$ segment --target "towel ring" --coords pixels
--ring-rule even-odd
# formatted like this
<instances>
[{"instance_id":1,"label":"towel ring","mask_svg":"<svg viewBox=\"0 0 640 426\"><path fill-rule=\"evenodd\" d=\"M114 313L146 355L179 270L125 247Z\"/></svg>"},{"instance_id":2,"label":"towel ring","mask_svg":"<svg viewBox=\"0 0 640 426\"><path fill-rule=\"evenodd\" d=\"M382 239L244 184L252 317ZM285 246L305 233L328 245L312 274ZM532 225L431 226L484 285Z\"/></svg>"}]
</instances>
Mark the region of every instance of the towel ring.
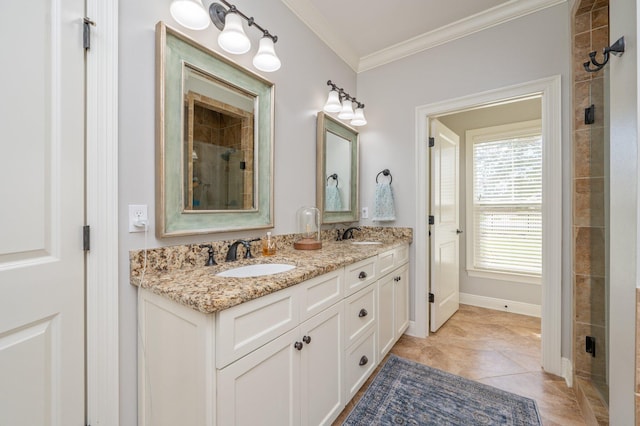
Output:
<instances>
[{"instance_id":1,"label":"towel ring","mask_svg":"<svg viewBox=\"0 0 640 426\"><path fill-rule=\"evenodd\" d=\"M390 179L390 185L392 182L392 176L389 170L390 169L384 169L376 175L376 183L378 183L378 178L382 173L384 176L388 176Z\"/></svg>"},{"instance_id":2,"label":"towel ring","mask_svg":"<svg viewBox=\"0 0 640 426\"><path fill-rule=\"evenodd\" d=\"M329 179L334 179L336 182L336 187L338 187L339 181L338 182L338 177L337 173L335 173L333 174L328 176L327 179L327 185L329 181Z\"/></svg>"}]
</instances>

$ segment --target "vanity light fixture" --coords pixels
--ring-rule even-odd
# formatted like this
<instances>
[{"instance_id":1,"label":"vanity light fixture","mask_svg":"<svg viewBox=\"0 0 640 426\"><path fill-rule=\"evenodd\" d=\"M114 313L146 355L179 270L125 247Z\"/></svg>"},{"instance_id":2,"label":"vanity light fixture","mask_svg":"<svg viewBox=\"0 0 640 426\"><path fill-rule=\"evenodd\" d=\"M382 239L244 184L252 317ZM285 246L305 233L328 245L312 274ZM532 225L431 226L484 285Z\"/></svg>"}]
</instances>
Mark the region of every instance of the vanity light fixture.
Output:
<instances>
[{"instance_id":1,"label":"vanity light fixture","mask_svg":"<svg viewBox=\"0 0 640 426\"><path fill-rule=\"evenodd\" d=\"M364 114L364 109L365 105L361 103L354 97L350 95L341 88L337 87L330 79L327 83L331 88L327 101L323 109L325 112L332 113L338 112L338 118L345 120L351 120L350 123L353 126L362 126L367 124ZM353 104L355 104L356 108L354 113Z\"/></svg>"},{"instance_id":2,"label":"vanity light fixture","mask_svg":"<svg viewBox=\"0 0 640 426\"><path fill-rule=\"evenodd\" d=\"M265 72L272 72L278 70L281 66L281 62L275 52L274 45L277 41L278 37L256 23L253 17L247 16L226 0L220 0L220 3L209 0L173 0L170 7L171 16L181 25L192 30L201 30L207 28L210 20L221 31L217 40L220 47L227 52L233 54L243 54L251 50L251 43L243 28L243 19L247 21L249 27L254 26L262 32L263 36L259 44L259 49L253 60L253 65L258 69ZM202 19L207 16L208 11L208 18Z\"/></svg>"}]
</instances>

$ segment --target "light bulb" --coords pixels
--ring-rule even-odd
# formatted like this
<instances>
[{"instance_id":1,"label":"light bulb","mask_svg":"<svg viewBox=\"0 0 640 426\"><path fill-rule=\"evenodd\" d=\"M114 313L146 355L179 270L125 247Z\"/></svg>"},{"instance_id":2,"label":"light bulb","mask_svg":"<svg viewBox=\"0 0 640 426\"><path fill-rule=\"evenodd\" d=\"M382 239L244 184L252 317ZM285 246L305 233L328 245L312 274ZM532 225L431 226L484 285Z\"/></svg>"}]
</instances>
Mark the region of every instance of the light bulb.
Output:
<instances>
[{"instance_id":1,"label":"light bulb","mask_svg":"<svg viewBox=\"0 0 640 426\"><path fill-rule=\"evenodd\" d=\"M339 93L335 90L330 90L326 103L324 107L324 111L330 113L335 113L341 111L342 107L340 103L339 97Z\"/></svg>"},{"instance_id":2,"label":"light bulb","mask_svg":"<svg viewBox=\"0 0 640 426\"><path fill-rule=\"evenodd\" d=\"M196 30L202 30L208 27L210 21L208 13L204 8L200 0L173 0L170 6L170 12L173 19L181 25L189 29Z\"/></svg>"},{"instance_id":3,"label":"light bulb","mask_svg":"<svg viewBox=\"0 0 640 426\"><path fill-rule=\"evenodd\" d=\"M353 119L350 123L351 125L356 126L363 126L367 124L367 122L364 115L363 108L356 108Z\"/></svg>"},{"instance_id":4,"label":"light bulb","mask_svg":"<svg viewBox=\"0 0 640 426\"><path fill-rule=\"evenodd\" d=\"M275 52L273 39L265 35L260 41L258 51L253 59L253 65L259 70L267 72L272 72L278 70L281 66L281 62Z\"/></svg>"},{"instance_id":5,"label":"light bulb","mask_svg":"<svg viewBox=\"0 0 640 426\"><path fill-rule=\"evenodd\" d=\"M249 51L251 47L250 41L243 29L242 18L238 14L231 12L227 12L225 19L225 25L223 30L218 37L218 43L221 48L227 52L233 54L243 54Z\"/></svg>"},{"instance_id":6,"label":"light bulb","mask_svg":"<svg viewBox=\"0 0 640 426\"><path fill-rule=\"evenodd\" d=\"M344 99L342 103L342 108L338 116L338 118L343 119L351 119L354 117L354 113L352 107L352 103L349 99Z\"/></svg>"}]
</instances>

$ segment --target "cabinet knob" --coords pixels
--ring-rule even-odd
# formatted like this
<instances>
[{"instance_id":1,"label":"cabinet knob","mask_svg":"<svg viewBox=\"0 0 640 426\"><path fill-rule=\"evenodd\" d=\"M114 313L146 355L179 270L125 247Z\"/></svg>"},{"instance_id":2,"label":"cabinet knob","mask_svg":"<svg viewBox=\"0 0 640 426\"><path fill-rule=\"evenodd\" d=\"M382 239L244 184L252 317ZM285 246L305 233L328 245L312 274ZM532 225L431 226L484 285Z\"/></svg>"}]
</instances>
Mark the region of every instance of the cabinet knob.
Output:
<instances>
[{"instance_id":1,"label":"cabinet knob","mask_svg":"<svg viewBox=\"0 0 640 426\"><path fill-rule=\"evenodd\" d=\"M366 317L368 314L367 310L363 308L359 311L359 312L358 316L361 317Z\"/></svg>"},{"instance_id":2,"label":"cabinet knob","mask_svg":"<svg viewBox=\"0 0 640 426\"><path fill-rule=\"evenodd\" d=\"M309 336L304 336L302 339L304 343L309 344L311 341L311 337Z\"/></svg>"},{"instance_id":3,"label":"cabinet knob","mask_svg":"<svg viewBox=\"0 0 640 426\"><path fill-rule=\"evenodd\" d=\"M394 277L394 281L397 282L401 281L401 276L396 276L398 277Z\"/></svg>"},{"instance_id":4,"label":"cabinet knob","mask_svg":"<svg viewBox=\"0 0 640 426\"><path fill-rule=\"evenodd\" d=\"M298 351L302 350L303 346L304 345L300 342L295 342L294 345L295 349L300 350Z\"/></svg>"},{"instance_id":5,"label":"cabinet knob","mask_svg":"<svg viewBox=\"0 0 640 426\"><path fill-rule=\"evenodd\" d=\"M365 279L367 277L367 273L365 271L361 271L359 274L358 278L361 279Z\"/></svg>"},{"instance_id":6,"label":"cabinet knob","mask_svg":"<svg viewBox=\"0 0 640 426\"><path fill-rule=\"evenodd\" d=\"M359 363L360 366L363 366L367 364L368 363L368 359L367 357L363 355L360 360Z\"/></svg>"}]
</instances>

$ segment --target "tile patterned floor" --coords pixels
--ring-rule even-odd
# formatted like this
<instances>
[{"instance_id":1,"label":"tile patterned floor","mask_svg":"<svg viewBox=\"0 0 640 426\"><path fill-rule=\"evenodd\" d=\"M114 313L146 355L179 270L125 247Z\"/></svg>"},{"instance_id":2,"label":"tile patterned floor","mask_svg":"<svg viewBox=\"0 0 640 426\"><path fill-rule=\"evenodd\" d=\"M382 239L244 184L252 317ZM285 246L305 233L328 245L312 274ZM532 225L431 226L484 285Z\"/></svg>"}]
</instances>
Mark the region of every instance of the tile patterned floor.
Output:
<instances>
[{"instance_id":1,"label":"tile patterned floor","mask_svg":"<svg viewBox=\"0 0 640 426\"><path fill-rule=\"evenodd\" d=\"M546 373L540 368L540 320L536 318L464 305L438 332L425 339L403 336L390 351L396 355L536 400L544 426L564 426L585 424L573 390L567 387L563 378ZM360 398L376 373L369 380L341 413L333 425L340 425Z\"/></svg>"}]
</instances>

